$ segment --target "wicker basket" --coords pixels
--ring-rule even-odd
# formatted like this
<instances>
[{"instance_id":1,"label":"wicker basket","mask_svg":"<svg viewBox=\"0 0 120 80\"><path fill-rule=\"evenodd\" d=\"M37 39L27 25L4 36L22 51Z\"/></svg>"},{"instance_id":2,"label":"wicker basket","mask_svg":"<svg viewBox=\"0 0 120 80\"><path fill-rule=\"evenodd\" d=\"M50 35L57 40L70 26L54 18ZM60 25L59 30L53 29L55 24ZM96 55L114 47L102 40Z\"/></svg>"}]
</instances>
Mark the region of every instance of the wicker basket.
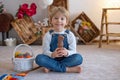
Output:
<instances>
[{"instance_id":1,"label":"wicker basket","mask_svg":"<svg viewBox=\"0 0 120 80\"><path fill-rule=\"evenodd\" d=\"M18 72L21 72L31 70L33 68L34 58L33 51L31 47L29 45L25 44L21 44L17 46L16 47L13 52L13 56L12 61L14 66L14 70ZM32 57L30 58L16 58L15 55L16 51L25 52L29 52L30 53Z\"/></svg>"}]
</instances>

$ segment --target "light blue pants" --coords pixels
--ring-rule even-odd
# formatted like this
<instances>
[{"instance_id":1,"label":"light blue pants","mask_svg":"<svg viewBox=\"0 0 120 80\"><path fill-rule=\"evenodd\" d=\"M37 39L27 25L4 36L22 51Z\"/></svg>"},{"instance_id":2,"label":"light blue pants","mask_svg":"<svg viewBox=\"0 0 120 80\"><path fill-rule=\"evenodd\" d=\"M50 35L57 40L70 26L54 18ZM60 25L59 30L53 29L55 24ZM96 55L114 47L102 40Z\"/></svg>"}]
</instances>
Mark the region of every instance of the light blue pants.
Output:
<instances>
[{"instance_id":1,"label":"light blue pants","mask_svg":"<svg viewBox=\"0 0 120 80\"><path fill-rule=\"evenodd\" d=\"M74 54L67 57L60 58L56 58L54 59L48 56L43 54L39 54L38 56L37 54L35 61L36 61L36 65L37 63L40 67L41 66L48 68L50 70L58 72L66 72L66 67L71 67L76 66L82 64L83 60L82 56L79 54Z\"/></svg>"}]
</instances>

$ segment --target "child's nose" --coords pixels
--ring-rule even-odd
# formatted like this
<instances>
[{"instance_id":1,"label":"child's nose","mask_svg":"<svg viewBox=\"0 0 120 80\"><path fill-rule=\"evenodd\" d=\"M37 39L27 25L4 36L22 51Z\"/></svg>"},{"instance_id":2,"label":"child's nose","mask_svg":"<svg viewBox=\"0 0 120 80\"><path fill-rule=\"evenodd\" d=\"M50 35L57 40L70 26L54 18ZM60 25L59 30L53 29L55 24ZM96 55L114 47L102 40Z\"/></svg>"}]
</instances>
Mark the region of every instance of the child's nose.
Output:
<instances>
[{"instance_id":1,"label":"child's nose","mask_svg":"<svg viewBox=\"0 0 120 80\"><path fill-rule=\"evenodd\" d=\"M61 19L58 19L58 22L61 22Z\"/></svg>"}]
</instances>

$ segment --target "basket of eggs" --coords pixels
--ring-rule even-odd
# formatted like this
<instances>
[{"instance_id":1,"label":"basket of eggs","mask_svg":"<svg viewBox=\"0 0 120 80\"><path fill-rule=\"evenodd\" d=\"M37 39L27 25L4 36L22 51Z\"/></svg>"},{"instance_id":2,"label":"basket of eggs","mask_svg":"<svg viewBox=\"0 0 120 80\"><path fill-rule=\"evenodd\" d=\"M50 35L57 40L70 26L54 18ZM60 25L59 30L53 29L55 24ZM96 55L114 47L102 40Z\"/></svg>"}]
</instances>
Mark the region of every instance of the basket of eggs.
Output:
<instances>
[{"instance_id":1,"label":"basket of eggs","mask_svg":"<svg viewBox=\"0 0 120 80\"><path fill-rule=\"evenodd\" d=\"M12 61L14 66L14 70L18 72L22 72L30 70L33 68L34 58L33 51L31 47L29 45L25 44L18 44L20 45L16 46L13 52L13 54Z\"/></svg>"}]
</instances>

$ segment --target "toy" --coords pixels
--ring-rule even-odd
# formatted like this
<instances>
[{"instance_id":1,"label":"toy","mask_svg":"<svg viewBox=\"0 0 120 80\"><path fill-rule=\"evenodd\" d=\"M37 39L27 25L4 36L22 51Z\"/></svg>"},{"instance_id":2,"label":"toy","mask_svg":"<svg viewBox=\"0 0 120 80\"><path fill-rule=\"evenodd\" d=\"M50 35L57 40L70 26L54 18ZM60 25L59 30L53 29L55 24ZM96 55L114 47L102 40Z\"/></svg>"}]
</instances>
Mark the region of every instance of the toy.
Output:
<instances>
[{"instance_id":1,"label":"toy","mask_svg":"<svg viewBox=\"0 0 120 80\"><path fill-rule=\"evenodd\" d=\"M78 31L80 25L82 21L83 20L77 19L74 26L75 26L75 31Z\"/></svg>"},{"instance_id":2,"label":"toy","mask_svg":"<svg viewBox=\"0 0 120 80\"><path fill-rule=\"evenodd\" d=\"M0 80L24 80L24 77L16 75L17 74L2 74L4 75L0 76Z\"/></svg>"},{"instance_id":3,"label":"toy","mask_svg":"<svg viewBox=\"0 0 120 80\"><path fill-rule=\"evenodd\" d=\"M0 80L25 80L24 77L30 72L38 69L42 66L37 66L39 67L36 67L31 70L30 70L23 72L12 74L3 74L1 77L0 75Z\"/></svg>"}]
</instances>

